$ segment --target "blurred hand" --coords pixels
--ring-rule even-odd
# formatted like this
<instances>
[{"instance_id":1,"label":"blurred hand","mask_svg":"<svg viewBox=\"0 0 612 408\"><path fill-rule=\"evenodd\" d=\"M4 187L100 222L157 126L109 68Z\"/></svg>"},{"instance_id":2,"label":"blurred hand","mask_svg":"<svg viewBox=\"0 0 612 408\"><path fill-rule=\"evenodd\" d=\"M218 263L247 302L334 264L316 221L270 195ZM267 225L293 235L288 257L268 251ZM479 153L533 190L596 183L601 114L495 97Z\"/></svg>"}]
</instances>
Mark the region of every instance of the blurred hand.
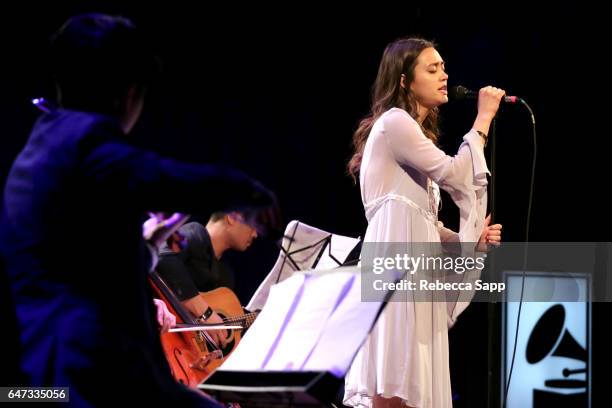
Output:
<instances>
[{"instance_id":1,"label":"blurred hand","mask_svg":"<svg viewBox=\"0 0 612 408\"><path fill-rule=\"evenodd\" d=\"M158 250L164 242L189 219L190 215L175 213L170 216L167 216L162 213L149 213L150 218L143 224L143 238L155 246Z\"/></svg>"},{"instance_id":2,"label":"blurred hand","mask_svg":"<svg viewBox=\"0 0 612 408\"><path fill-rule=\"evenodd\" d=\"M280 239L283 234L283 226L281 213L277 198L275 194L268 190L268 193L271 199L271 204L265 207L249 210L243 212L246 223L250 225L257 230L258 236L267 237L273 240Z\"/></svg>"},{"instance_id":3,"label":"blurred hand","mask_svg":"<svg viewBox=\"0 0 612 408\"><path fill-rule=\"evenodd\" d=\"M156 307L156 312L157 320L161 330L161 333L165 333L169 331L168 330L176 325L176 318L168 309L166 305L162 300L158 299L153 299L154 303Z\"/></svg>"}]
</instances>

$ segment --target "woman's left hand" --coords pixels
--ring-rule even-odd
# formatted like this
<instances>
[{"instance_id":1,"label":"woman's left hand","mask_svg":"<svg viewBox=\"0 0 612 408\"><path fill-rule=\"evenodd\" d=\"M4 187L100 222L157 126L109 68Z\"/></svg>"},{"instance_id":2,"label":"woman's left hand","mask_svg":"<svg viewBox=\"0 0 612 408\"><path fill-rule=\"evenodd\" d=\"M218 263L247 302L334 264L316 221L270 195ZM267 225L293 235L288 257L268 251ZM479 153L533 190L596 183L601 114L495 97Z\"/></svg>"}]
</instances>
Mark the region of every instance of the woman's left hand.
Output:
<instances>
[{"instance_id":1,"label":"woman's left hand","mask_svg":"<svg viewBox=\"0 0 612 408\"><path fill-rule=\"evenodd\" d=\"M475 250L482 252L487 252L490 245L496 247L500 246L501 240L501 233L502 225L500 224L489 225L491 221L491 214L489 214L485 220L485 224L478 243Z\"/></svg>"}]
</instances>

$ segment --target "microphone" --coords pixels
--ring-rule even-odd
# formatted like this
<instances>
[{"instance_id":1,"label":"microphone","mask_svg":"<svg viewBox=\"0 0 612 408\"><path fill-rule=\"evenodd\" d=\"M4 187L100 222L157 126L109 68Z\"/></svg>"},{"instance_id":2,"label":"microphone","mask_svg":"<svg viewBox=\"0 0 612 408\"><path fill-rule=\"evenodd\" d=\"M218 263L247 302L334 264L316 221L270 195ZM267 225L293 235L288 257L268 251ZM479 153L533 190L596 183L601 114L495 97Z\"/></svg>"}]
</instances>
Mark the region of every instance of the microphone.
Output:
<instances>
[{"instance_id":1,"label":"microphone","mask_svg":"<svg viewBox=\"0 0 612 408\"><path fill-rule=\"evenodd\" d=\"M478 93L463 86L459 85L458 86L454 86L450 88L449 93L449 97L456 100L469 99L478 99ZM516 103L520 101L520 98L513 96L504 96L501 102L510 103Z\"/></svg>"}]
</instances>

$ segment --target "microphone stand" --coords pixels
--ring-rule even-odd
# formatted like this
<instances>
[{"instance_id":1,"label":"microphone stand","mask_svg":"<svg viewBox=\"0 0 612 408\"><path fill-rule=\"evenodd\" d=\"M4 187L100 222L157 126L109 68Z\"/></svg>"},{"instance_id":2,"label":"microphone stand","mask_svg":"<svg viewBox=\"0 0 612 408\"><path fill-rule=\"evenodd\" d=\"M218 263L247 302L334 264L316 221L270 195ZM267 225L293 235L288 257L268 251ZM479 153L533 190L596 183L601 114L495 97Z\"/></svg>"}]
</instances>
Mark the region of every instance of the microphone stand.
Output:
<instances>
[{"instance_id":1,"label":"microphone stand","mask_svg":"<svg viewBox=\"0 0 612 408\"><path fill-rule=\"evenodd\" d=\"M499 335L501 328L499 303L490 301L487 308L488 321L487 330L488 357L487 378L488 398L487 407L500 407L500 372L503 379L505 374L501 372L501 359L506 357L501 355L501 345L499 339ZM489 191L489 209L491 216L491 220L490 224L494 224L496 212L496 120L495 117L491 123L489 134L489 146L491 179ZM496 271L494 264L495 257L493 253L489 258L489 270Z\"/></svg>"},{"instance_id":2,"label":"microphone stand","mask_svg":"<svg viewBox=\"0 0 612 408\"><path fill-rule=\"evenodd\" d=\"M495 169L496 163L496 118L494 118L490 126L489 134L490 144L490 148L491 186L489 190L490 194L489 196L490 208L491 219L490 224L494 224L495 211L496 197L495 191L496 183L496 173Z\"/></svg>"}]
</instances>

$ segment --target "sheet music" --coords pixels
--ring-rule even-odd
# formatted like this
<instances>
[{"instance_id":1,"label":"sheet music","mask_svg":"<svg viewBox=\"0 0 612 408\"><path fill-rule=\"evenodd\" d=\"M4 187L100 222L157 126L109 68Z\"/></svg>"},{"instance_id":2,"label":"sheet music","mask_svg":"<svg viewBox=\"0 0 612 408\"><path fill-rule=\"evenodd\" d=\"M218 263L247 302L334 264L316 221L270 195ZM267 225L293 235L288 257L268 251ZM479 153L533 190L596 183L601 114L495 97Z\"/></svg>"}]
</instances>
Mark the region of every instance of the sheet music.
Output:
<instances>
[{"instance_id":1,"label":"sheet music","mask_svg":"<svg viewBox=\"0 0 612 408\"><path fill-rule=\"evenodd\" d=\"M382 306L382 302L361 302L360 281L360 267L343 267L328 271L312 271L298 272L283 282L272 287L268 301L256 320L233 353L218 370L231 371L273 371L280 370L293 371L314 370L329 371L340 377L344 375L356 353L368 334Z\"/></svg>"},{"instance_id":2,"label":"sheet music","mask_svg":"<svg viewBox=\"0 0 612 408\"><path fill-rule=\"evenodd\" d=\"M317 344L327 321L346 292L345 287L351 285L354 280L353 274L335 273L323 279L312 276L307 276L304 282L304 288L302 297L289 323L280 334L281 338L269 361L265 364L264 369L269 370L296 370L300 369Z\"/></svg>"},{"instance_id":3,"label":"sheet music","mask_svg":"<svg viewBox=\"0 0 612 408\"><path fill-rule=\"evenodd\" d=\"M291 221L286 228L282 242L283 248L292 255L290 260L282 250L275 265L260 285L246 307L249 310L255 310L262 309L268 298L270 288L278 282L282 282L298 271L312 269L312 265L317 261L317 257L322 254L314 269L332 269L340 266L333 258L340 262L344 262L352 250L359 243L359 239L333 234L297 221ZM325 239L331 236L331 247L327 246Z\"/></svg>"},{"instance_id":4,"label":"sheet music","mask_svg":"<svg viewBox=\"0 0 612 408\"><path fill-rule=\"evenodd\" d=\"M267 357L284 325L286 324L286 320L290 319L294 309L298 302L302 292L305 275L297 275L271 288L269 298L270 306L262 309L256 320L245 334L238 346L222 365L227 370L258 370L262 368Z\"/></svg>"},{"instance_id":5,"label":"sheet music","mask_svg":"<svg viewBox=\"0 0 612 408\"><path fill-rule=\"evenodd\" d=\"M361 302L361 279L355 279L335 311L327 322L316 347L311 355L302 367L303 371L313 370L318 371L329 371L338 377L344 376L362 344L365 340L374 323L381 306L380 302Z\"/></svg>"},{"instance_id":6,"label":"sheet music","mask_svg":"<svg viewBox=\"0 0 612 408\"><path fill-rule=\"evenodd\" d=\"M344 262L350 253L360 241L359 239L333 234L331 238L331 248L326 248L315 269L331 269L336 268L340 265L332 258L332 256L341 262Z\"/></svg>"}]
</instances>

